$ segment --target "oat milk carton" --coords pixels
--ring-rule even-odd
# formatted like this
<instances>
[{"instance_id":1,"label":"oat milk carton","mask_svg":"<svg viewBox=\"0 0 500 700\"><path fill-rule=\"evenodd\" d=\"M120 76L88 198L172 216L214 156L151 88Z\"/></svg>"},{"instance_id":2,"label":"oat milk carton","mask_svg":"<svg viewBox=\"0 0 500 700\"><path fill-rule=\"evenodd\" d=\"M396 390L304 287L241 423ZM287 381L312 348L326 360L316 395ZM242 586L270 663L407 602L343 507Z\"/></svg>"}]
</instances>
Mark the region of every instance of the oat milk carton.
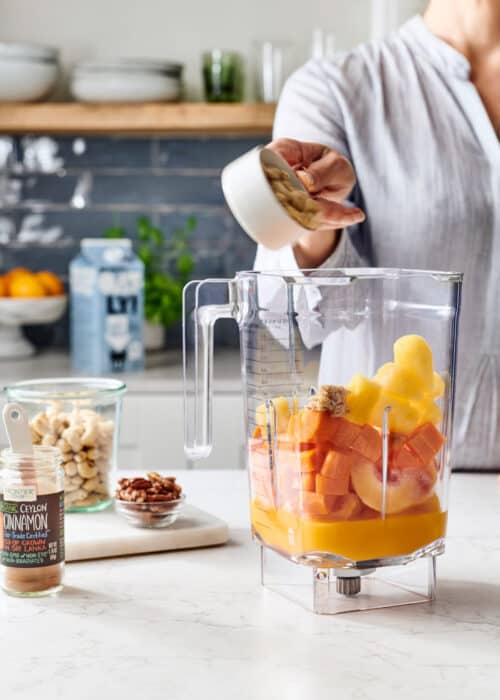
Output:
<instances>
[{"instance_id":1,"label":"oat milk carton","mask_svg":"<svg viewBox=\"0 0 500 700\"><path fill-rule=\"evenodd\" d=\"M86 373L103 374L141 370L144 366L143 329L144 305L144 266L133 252L131 241L127 239L89 239L81 240L81 253L70 263L70 300L72 361L75 369Z\"/></svg>"}]
</instances>

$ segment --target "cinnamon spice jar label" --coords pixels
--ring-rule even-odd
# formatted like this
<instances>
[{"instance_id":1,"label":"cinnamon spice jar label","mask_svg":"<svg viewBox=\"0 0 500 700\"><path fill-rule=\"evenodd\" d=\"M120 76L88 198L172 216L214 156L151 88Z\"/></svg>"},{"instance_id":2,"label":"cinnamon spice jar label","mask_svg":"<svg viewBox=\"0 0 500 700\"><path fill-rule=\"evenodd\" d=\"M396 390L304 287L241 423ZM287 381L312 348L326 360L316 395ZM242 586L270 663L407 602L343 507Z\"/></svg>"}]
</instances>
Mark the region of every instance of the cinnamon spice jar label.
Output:
<instances>
[{"instance_id":1,"label":"cinnamon spice jar label","mask_svg":"<svg viewBox=\"0 0 500 700\"><path fill-rule=\"evenodd\" d=\"M8 490L6 489L4 495L0 495L0 535L1 561L4 566L24 568L50 566L64 561L64 492L40 495L34 500L7 500Z\"/></svg>"}]
</instances>

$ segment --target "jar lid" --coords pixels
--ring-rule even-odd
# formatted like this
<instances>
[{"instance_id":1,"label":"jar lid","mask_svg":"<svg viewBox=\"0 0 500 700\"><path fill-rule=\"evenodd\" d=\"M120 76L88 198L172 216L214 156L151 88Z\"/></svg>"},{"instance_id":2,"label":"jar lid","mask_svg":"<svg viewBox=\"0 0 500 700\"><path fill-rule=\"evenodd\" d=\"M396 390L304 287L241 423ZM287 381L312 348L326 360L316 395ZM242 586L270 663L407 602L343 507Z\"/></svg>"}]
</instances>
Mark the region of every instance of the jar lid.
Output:
<instances>
[{"instance_id":1,"label":"jar lid","mask_svg":"<svg viewBox=\"0 0 500 700\"><path fill-rule=\"evenodd\" d=\"M126 392L127 386L121 380L96 377L65 377L63 378L54 378L22 381L5 387L8 399L17 401L44 404L48 401L71 401L83 404L109 404Z\"/></svg>"}]
</instances>

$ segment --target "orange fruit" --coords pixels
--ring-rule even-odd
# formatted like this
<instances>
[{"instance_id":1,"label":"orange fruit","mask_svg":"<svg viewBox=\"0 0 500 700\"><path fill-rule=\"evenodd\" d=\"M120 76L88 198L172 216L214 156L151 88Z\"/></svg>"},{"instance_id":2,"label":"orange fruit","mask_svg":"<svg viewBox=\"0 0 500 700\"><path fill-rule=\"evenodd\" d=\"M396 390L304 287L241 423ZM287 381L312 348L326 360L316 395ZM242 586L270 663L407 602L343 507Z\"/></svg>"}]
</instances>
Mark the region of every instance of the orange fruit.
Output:
<instances>
[{"instance_id":1,"label":"orange fruit","mask_svg":"<svg viewBox=\"0 0 500 700\"><path fill-rule=\"evenodd\" d=\"M29 269L22 267L17 267L10 270L5 274L5 278L9 284L16 276L24 274L29 273Z\"/></svg>"},{"instance_id":2,"label":"orange fruit","mask_svg":"<svg viewBox=\"0 0 500 700\"><path fill-rule=\"evenodd\" d=\"M18 277L26 274L31 272L27 268L21 267L11 268L4 276L6 285L6 296L11 296L10 287L11 283Z\"/></svg>"},{"instance_id":3,"label":"orange fruit","mask_svg":"<svg viewBox=\"0 0 500 700\"><path fill-rule=\"evenodd\" d=\"M0 276L0 297L3 297L8 296L8 285L5 276L1 275Z\"/></svg>"},{"instance_id":4,"label":"orange fruit","mask_svg":"<svg viewBox=\"0 0 500 700\"><path fill-rule=\"evenodd\" d=\"M34 298L46 296L46 291L41 282L37 279L36 275L30 272L23 272L25 273L15 275L13 279L9 281L9 292L12 297L25 298Z\"/></svg>"},{"instance_id":5,"label":"orange fruit","mask_svg":"<svg viewBox=\"0 0 500 700\"><path fill-rule=\"evenodd\" d=\"M64 287L61 279L54 273L46 270L35 273L35 276L45 289L47 295L51 295L55 296L64 294Z\"/></svg>"}]
</instances>

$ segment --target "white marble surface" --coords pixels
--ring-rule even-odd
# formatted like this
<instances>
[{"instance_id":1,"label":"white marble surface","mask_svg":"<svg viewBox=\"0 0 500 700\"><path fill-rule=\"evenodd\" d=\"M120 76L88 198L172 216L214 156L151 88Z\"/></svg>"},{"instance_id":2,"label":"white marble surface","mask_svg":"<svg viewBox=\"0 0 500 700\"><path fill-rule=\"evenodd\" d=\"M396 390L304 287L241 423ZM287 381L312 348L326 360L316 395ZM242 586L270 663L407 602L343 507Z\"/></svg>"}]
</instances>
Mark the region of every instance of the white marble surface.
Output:
<instances>
[{"instance_id":1,"label":"white marble surface","mask_svg":"<svg viewBox=\"0 0 500 700\"><path fill-rule=\"evenodd\" d=\"M490 475L453 475L447 552L439 561L439 597L435 603L330 617L315 616L259 587L257 550L249 537L246 480L244 472L183 472L178 475L192 503L226 520L231 528L231 541L223 547L68 564L65 591L55 599L21 600L0 596L2 694L8 699L92 699L239 700L373 700L393 698L404 700L474 700L500 697L500 479Z\"/></svg>"}]
</instances>

